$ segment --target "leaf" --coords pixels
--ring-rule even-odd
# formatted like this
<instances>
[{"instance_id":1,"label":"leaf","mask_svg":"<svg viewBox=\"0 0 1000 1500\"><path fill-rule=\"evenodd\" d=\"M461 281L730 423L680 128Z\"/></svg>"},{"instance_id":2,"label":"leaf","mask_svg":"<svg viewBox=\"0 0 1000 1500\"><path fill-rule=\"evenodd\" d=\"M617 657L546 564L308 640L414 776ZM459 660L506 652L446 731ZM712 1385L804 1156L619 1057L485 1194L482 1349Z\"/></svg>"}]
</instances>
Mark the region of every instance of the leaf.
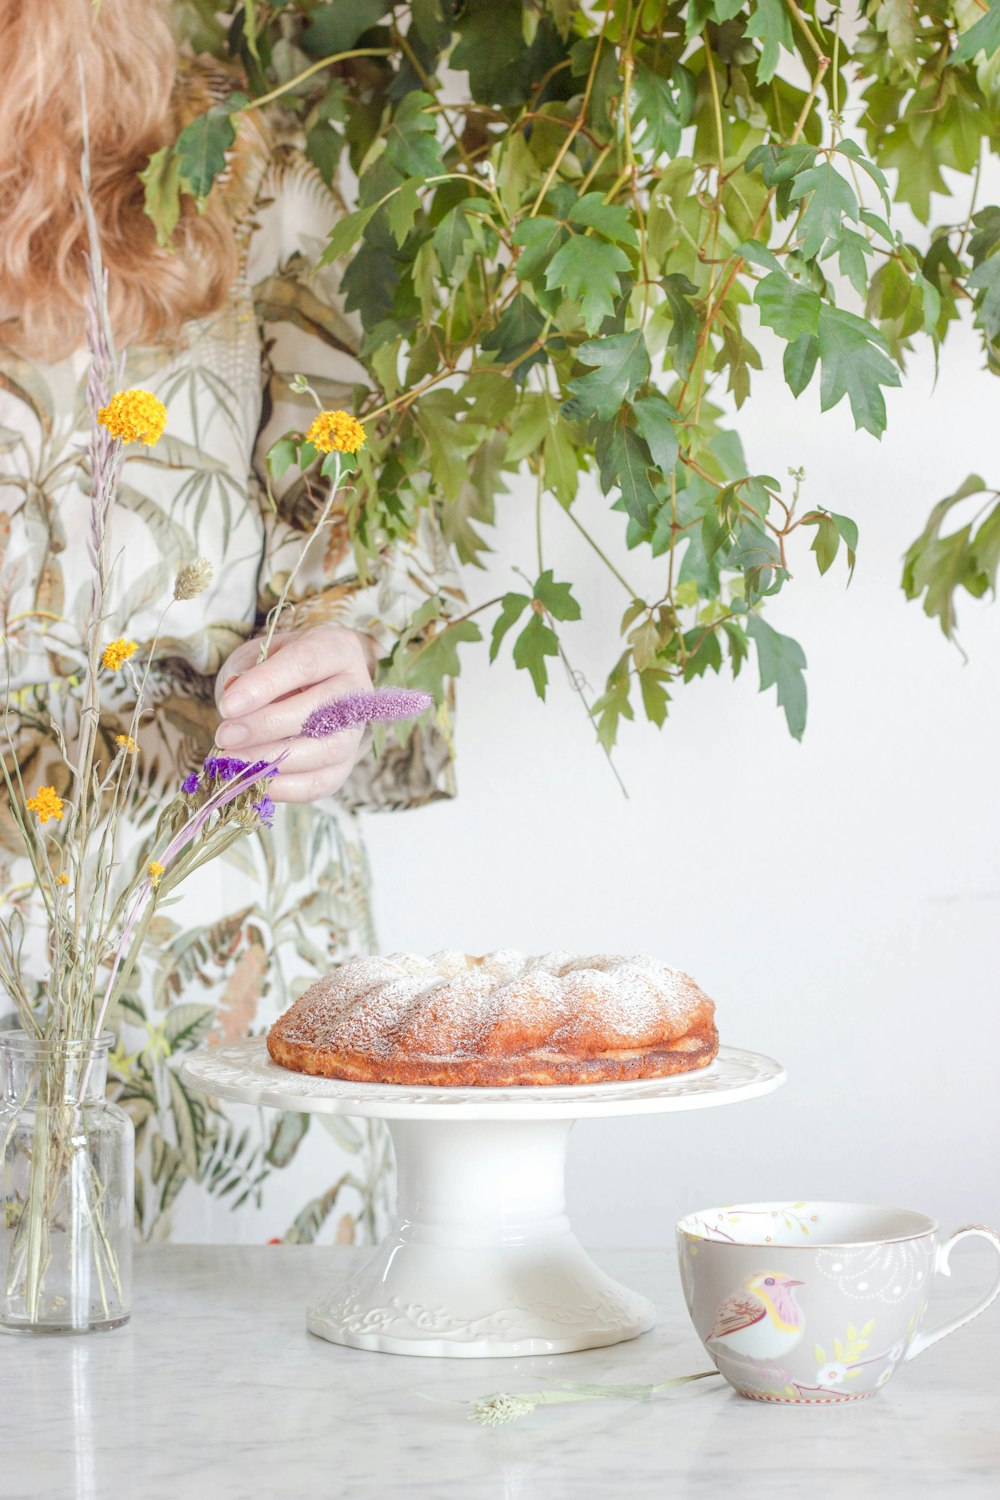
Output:
<instances>
[{"instance_id":1,"label":"leaf","mask_svg":"<svg viewBox=\"0 0 1000 1500\"><path fill-rule=\"evenodd\" d=\"M669 681L669 676L657 668L651 667L639 672L638 676L643 706L648 720L660 728L666 720L670 696L664 684Z\"/></svg>"},{"instance_id":2,"label":"leaf","mask_svg":"<svg viewBox=\"0 0 1000 1500\"><path fill-rule=\"evenodd\" d=\"M568 216L571 223L596 229L608 239L616 243L635 247L640 242L627 207L605 203L603 193L593 191L581 198L570 211ZM532 221L522 221L521 229L526 228Z\"/></svg>"},{"instance_id":3,"label":"leaf","mask_svg":"<svg viewBox=\"0 0 1000 1500\"><path fill-rule=\"evenodd\" d=\"M695 96L695 85L691 73L679 64L673 64L671 77L664 77L639 60L635 68L630 106L630 116L634 149L642 156L677 156L680 147L682 128L690 122Z\"/></svg>"},{"instance_id":4,"label":"leaf","mask_svg":"<svg viewBox=\"0 0 1000 1500\"><path fill-rule=\"evenodd\" d=\"M534 597L552 617L560 621L574 621L581 619L581 610L578 601L572 596L570 583L558 583L554 581L553 570L547 569L541 573L534 586Z\"/></svg>"},{"instance_id":5,"label":"leaf","mask_svg":"<svg viewBox=\"0 0 1000 1500\"><path fill-rule=\"evenodd\" d=\"M502 600L500 613L494 623L489 654L490 663L495 661L504 637L510 629L520 618L524 611L531 603L529 596L520 593L512 592L505 595Z\"/></svg>"},{"instance_id":6,"label":"leaf","mask_svg":"<svg viewBox=\"0 0 1000 1500\"><path fill-rule=\"evenodd\" d=\"M952 64L973 60L981 51L990 59L1000 46L1000 0L992 0L988 13L962 34L957 46L948 61Z\"/></svg>"},{"instance_id":7,"label":"leaf","mask_svg":"<svg viewBox=\"0 0 1000 1500\"><path fill-rule=\"evenodd\" d=\"M787 10L783 0L757 0L755 11L746 27L746 35L762 41L762 52L757 67L757 84L768 84L776 72L782 47L791 54L794 50L794 40Z\"/></svg>"},{"instance_id":8,"label":"leaf","mask_svg":"<svg viewBox=\"0 0 1000 1500\"><path fill-rule=\"evenodd\" d=\"M539 309L524 294L518 294L511 302L494 328L481 339L481 348L489 352L496 352L499 364L509 365L526 353L537 340L546 321Z\"/></svg>"},{"instance_id":9,"label":"leaf","mask_svg":"<svg viewBox=\"0 0 1000 1500\"><path fill-rule=\"evenodd\" d=\"M814 524L817 530L810 548L816 556L818 569L821 575L825 574L833 564L840 544L840 536L829 515L818 512L814 515L803 517L804 524Z\"/></svg>"},{"instance_id":10,"label":"leaf","mask_svg":"<svg viewBox=\"0 0 1000 1500\"><path fill-rule=\"evenodd\" d=\"M632 720L634 715L629 699L630 676L628 663L630 653L625 652L609 675L604 693L592 704L591 713L594 719L599 743L609 752L616 742L619 722L623 718Z\"/></svg>"},{"instance_id":11,"label":"leaf","mask_svg":"<svg viewBox=\"0 0 1000 1500\"><path fill-rule=\"evenodd\" d=\"M632 408L640 433L645 440L655 465L664 478L669 478L675 467L679 451L679 444L674 424L675 410L662 396L655 395L635 400Z\"/></svg>"},{"instance_id":12,"label":"leaf","mask_svg":"<svg viewBox=\"0 0 1000 1500\"><path fill-rule=\"evenodd\" d=\"M859 538L857 524L849 517L840 514L829 512L830 517L846 547L849 570L849 581L854 571Z\"/></svg>"},{"instance_id":13,"label":"leaf","mask_svg":"<svg viewBox=\"0 0 1000 1500\"><path fill-rule=\"evenodd\" d=\"M923 610L931 618L937 617L942 631L948 639L953 636L957 622L955 595L960 587L978 598L985 590L989 582L984 579L971 543L971 525L967 525L947 537L913 544L905 555L903 582L907 597L913 599L924 593Z\"/></svg>"},{"instance_id":14,"label":"leaf","mask_svg":"<svg viewBox=\"0 0 1000 1500\"><path fill-rule=\"evenodd\" d=\"M443 679L460 675L460 666L457 647L462 643L475 642L483 639L479 628L473 620L464 620L443 628L404 659L404 674L407 685L423 689L440 698Z\"/></svg>"},{"instance_id":15,"label":"leaf","mask_svg":"<svg viewBox=\"0 0 1000 1500\"><path fill-rule=\"evenodd\" d=\"M226 164L226 153L235 143L235 127L232 117L249 103L245 94L233 93L222 103L213 106L190 122L177 137L175 148L179 176L183 186L202 202L208 195L216 178L223 172Z\"/></svg>"},{"instance_id":16,"label":"leaf","mask_svg":"<svg viewBox=\"0 0 1000 1500\"><path fill-rule=\"evenodd\" d=\"M886 426L886 410L881 388L900 386L900 373L880 347L885 342L874 326L850 312L823 304L820 310L818 348L821 365L821 409L825 411L837 404L846 393L849 399L856 427L880 437Z\"/></svg>"},{"instance_id":17,"label":"leaf","mask_svg":"<svg viewBox=\"0 0 1000 1500\"><path fill-rule=\"evenodd\" d=\"M168 1012L164 1021L164 1036L172 1052L190 1050L201 1044L208 1035L215 1016L215 1006L204 1006L192 1001L173 1006Z\"/></svg>"},{"instance_id":18,"label":"leaf","mask_svg":"<svg viewBox=\"0 0 1000 1500\"><path fill-rule=\"evenodd\" d=\"M543 460L543 481L564 507L568 508L576 496L578 481L578 453L565 423L554 415L545 438Z\"/></svg>"},{"instance_id":19,"label":"leaf","mask_svg":"<svg viewBox=\"0 0 1000 1500\"><path fill-rule=\"evenodd\" d=\"M858 220L859 208L853 189L845 178L839 174L829 162L822 162L796 175L790 191L790 198L795 202L809 197L797 229L801 238L800 252L805 259L811 260L817 257L830 240L839 240L844 219Z\"/></svg>"},{"instance_id":20,"label":"leaf","mask_svg":"<svg viewBox=\"0 0 1000 1500\"><path fill-rule=\"evenodd\" d=\"M644 530L649 529L652 513L659 503L649 478L648 472L652 464L652 457L645 443L635 430L629 427L616 427L609 441L601 454L601 481L606 493L613 483L620 487L623 509Z\"/></svg>"},{"instance_id":21,"label":"leaf","mask_svg":"<svg viewBox=\"0 0 1000 1500\"><path fill-rule=\"evenodd\" d=\"M747 621L747 634L756 644L760 677L760 692L773 685L777 686L777 702L784 711L789 731L796 740L801 740L805 728L807 707L807 693L804 673L806 658L801 646L794 640L777 632L758 614L751 614Z\"/></svg>"},{"instance_id":22,"label":"leaf","mask_svg":"<svg viewBox=\"0 0 1000 1500\"><path fill-rule=\"evenodd\" d=\"M529 623L516 639L513 652L515 667L529 671L537 694L544 701L548 679L545 657L558 656L558 642L557 638L540 613L533 612Z\"/></svg>"},{"instance_id":23,"label":"leaf","mask_svg":"<svg viewBox=\"0 0 1000 1500\"><path fill-rule=\"evenodd\" d=\"M804 333L786 347L783 357L783 374L786 382L796 399L811 381L819 356L819 338Z\"/></svg>"},{"instance_id":24,"label":"leaf","mask_svg":"<svg viewBox=\"0 0 1000 1500\"><path fill-rule=\"evenodd\" d=\"M402 183L399 189L388 201L385 207L388 224L398 247L402 248L413 226L420 204L419 191L423 184L420 177L411 177Z\"/></svg>"},{"instance_id":25,"label":"leaf","mask_svg":"<svg viewBox=\"0 0 1000 1500\"><path fill-rule=\"evenodd\" d=\"M274 1121L265 1154L265 1158L270 1165L280 1168L287 1166L294 1156L309 1127L309 1115L301 1112L280 1111Z\"/></svg>"},{"instance_id":26,"label":"leaf","mask_svg":"<svg viewBox=\"0 0 1000 1500\"><path fill-rule=\"evenodd\" d=\"M172 1116L175 1124L177 1143L184 1166L189 1176L196 1178L199 1166L199 1152L198 1145L202 1113L200 1104L196 1104L174 1071L169 1067L164 1070L167 1082Z\"/></svg>"},{"instance_id":27,"label":"leaf","mask_svg":"<svg viewBox=\"0 0 1000 1500\"><path fill-rule=\"evenodd\" d=\"M389 162L402 176L423 179L444 172L440 146L436 136L437 118L430 108L435 102L429 94L417 89L407 92L385 131L385 155Z\"/></svg>"},{"instance_id":28,"label":"leaf","mask_svg":"<svg viewBox=\"0 0 1000 1500\"><path fill-rule=\"evenodd\" d=\"M365 229L381 205L377 203L368 207L349 213L338 220L329 236L327 244L318 261L318 267L324 267L352 250L362 236Z\"/></svg>"},{"instance_id":29,"label":"leaf","mask_svg":"<svg viewBox=\"0 0 1000 1500\"><path fill-rule=\"evenodd\" d=\"M770 327L783 339L793 341L801 335L811 335L817 332L821 300L818 294L792 279L781 270L769 274L757 283L754 293L754 302L759 309L761 322Z\"/></svg>"},{"instance_id":30,"label":"leaf","mask_svg":"<svg viewBox=\"0 0 1000 1500\"><path fill-rule=\"evenodd\" d=\"M614 312L614 305L621 292L620 273L630 268L629 258L620 247L588 236L575 235L558 250L546 268L545 284L548 289L560 288L568 300L578 305L587 331L593 334L605 318Z\"/></svg>"},{"instance_id":31,"label":"leaf","mask_svg":"<svg viewBox=\"0 0 1000 1500\"><path fill-rule=\"evenodd\" d=\"M637 328L631 332L583 343L576 351L578 360L583 364L597 367L592 373L571 381L568 388L573 396L562 408L564 415L572 421L593 417L610 420L650 374L650 362L642 330Z\"/></svg>"},{"instance_id":32,"label":"leaf","mask_svg":"<svg viewBox=\"0 0 1000 1500\"><path fill-rule=\"evenodd\" d=\"M1000 504L996 504L982 523L972 540L972 548L976 566L982 575L988 579L990 588L996 593L997 574L1000 567Z\"/></svg>"},{"instance_id":33,"label":"leaf","mask_svg":"<svg viewBox=\"0 0 1000 1500\"><path fill-rule=\"evenodd\" d=\"M310 7L313 13L309 25L301 35L301 45L308 54L315 57L322 57L351 49L365 30L372 27L391 8L389 0L352 0L351 4L329 3L318 8Z\"/></svg>"},{"instance_id":34,"label":"leaf","mask_svg":"<svg viewBox=\"0 0 1000 1500\"><path fill-rule=\"evenodd\" d=\"M297 460L299 447L298 441L290 435L286 434L275 441L267 451L266 460L268 471L274 479L280 479Z\"/></svg>"},{"instance_id":35,"label":"leaf","mask_svg":"<svg viewBox=\"0 0 1000 1500\"><path fill-rule=\"evenodd\" d=\"M744 164L744 171L751 172L759 167L766 185L770 188L788 182L815 160L817 148L803 143L790 146L781 146L771 143L766 143L753 149L748 155Z\"/></svg>"},{"instance_id":36,"label":"leaf","mask_svg":"<svg viewBox=\"0 0 1000 1500\"><path fill-rule=\"evenodd\" d=\"M869 159L854 140L848 137L841 140L837 149L848 157L868 175L878 188L887 217L891 217L891 203L888 182L880 167Z\"/></svg>"},{"instance_id":37,"label":"leaf","mask_svg":"<svg viewBox=\"0 0 1000 1500\"><path fill-rule=\"evenodd\" d=\"M451 277L464 252L466 246L472 239L472 229L466 211L473 201L470 199L456 205L445 215L435 229L432 239L432 244L442 269L447 277Z\"/></svg>"},{"instance_id":38,"label":"leaf","mask_svg":"<svg viewBox=\"0 0 1000 1500\"><path fill-rule=\"evenodd\" d=\"M1000 334L1000 253L990 256L971 272L967 280L967 287L982 294L976 300L975 325L982 329L989 341L993 342Z\"/></svg>"},{"instance_id":39,"label":"leaf","mask_svg":"<svg viewBox=\"0 0 1000 1500\"><path fill-rule=\"evenodd\" d=\"M515 274L518 280L531 281L548 268L550 260L567 239L567 230L561 222L545 216L522 220L514 231L513 242L520 251L515 263Z\"/></svg>"},{"instance_id":40,"label":"leaf","mask_svg":"<svg viewBox=\"0 0 1000 1500\"><path fill-rule=\"evenodd\" d=\"M675 351L674 365L681 378L687 378L697 345L698 319L689 299L697 293L697 287L684 275L675 273L662 278L661 284L670 305L673 322L667 345Z\"/></svg>"},{"instance_id":41,"label":"leaf","mask_svg":"<svg viewBox=\"0 0 1000 1500\"><path fill-rule=\"evenodd\" d=\"M865 238L851 230L845 230L842 235L838 258L838 267L841 273L847 277L860 297L865 297L868 287L868 274L867 259L873 252L872 248Z\"/></svg>"},{"instance_id":42,"label":"leaf","mask_svg":"<svg viewBox=\"0 0 1000 1500\"><path fill-rule=\"evenodd\" d=\"M144 210L156 228L158 246L166 246L170 244L180 216L180 166L174 145L166 145L151 156L145 169L137 175L144 186Z\"/></svg>"}]
</instances>

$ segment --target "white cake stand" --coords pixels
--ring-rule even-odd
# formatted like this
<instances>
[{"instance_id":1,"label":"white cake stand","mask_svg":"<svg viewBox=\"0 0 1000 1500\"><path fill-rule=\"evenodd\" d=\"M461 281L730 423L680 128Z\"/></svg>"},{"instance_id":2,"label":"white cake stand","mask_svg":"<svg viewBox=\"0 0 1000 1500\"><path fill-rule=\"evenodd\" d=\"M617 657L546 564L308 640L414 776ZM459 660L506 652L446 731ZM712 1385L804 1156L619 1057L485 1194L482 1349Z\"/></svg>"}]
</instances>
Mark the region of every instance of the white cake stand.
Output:
<instances>
[{"instance_id":1,"label":"white cake stand","mask_svg":"<svg viewBox=\"0 0 1000 1500\"><path fill-rule=\"evenodd\" d=\"M487 1357L555 1354L617 1343L647 1331L654 1322L653 1304L607 1277L585 1253L566 1216L564 1186L567 1139L574 1120L694 1109L731 1104L772 1092L784 1082L783 1068L768 1056L724 1046L711 1067L672 1078L600 1085L509 1088L421 1088L358 1084L308 1077L273 1064L260 1037L192 1053L182 1066L185 1083L214 1096L283 1110L386 1118L396 1155L397 1211L385 1237L361 1270L310 1307L306 1324L315 1335L357 1348L409 1355Z\"/></svg>"}]
</instances>

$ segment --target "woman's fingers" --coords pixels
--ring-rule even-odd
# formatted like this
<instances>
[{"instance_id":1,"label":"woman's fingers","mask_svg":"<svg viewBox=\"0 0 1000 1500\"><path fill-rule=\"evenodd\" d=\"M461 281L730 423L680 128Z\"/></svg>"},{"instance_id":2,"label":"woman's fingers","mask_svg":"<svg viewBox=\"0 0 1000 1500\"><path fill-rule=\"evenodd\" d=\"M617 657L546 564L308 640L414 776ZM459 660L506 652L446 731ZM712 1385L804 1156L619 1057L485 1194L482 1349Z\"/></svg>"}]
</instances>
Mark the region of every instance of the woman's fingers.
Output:
<instances>
[{"instance_id":1,"label":"woman's fingers","mask_svg":"<svg viewBox=\"0 0 1000 1500\"><path fill-rule=\"evenodd\" d=\"M354 674L333 676L319 680L306 690L294 693L237 719L224 719L217 730L216 741L220 747L239 751L242 755L244 746L275 740L289 739L298 735L307 716L322 704L351 692L363 690L367 679L360 680Z\"/></svg>"},{"instance_id":2,"label":"woman's fingers","mask_svg":"<svg viewBox=\"0 0 1000 1500\"><path fill-rule=\"evenodd\" d=\"M338 677L354 678L348 688L341 686L340 691L358 690L370 684L363 646L353 631L338 627L320 626L276 641L267 661L240 669L234 683L224 680L220 708L224 720L239 720L250 726L265 707L311 686ZM293 732L289 729L265 729L257 738L269 738ZM219 744L235 745L240 741L220 739ZM235 665L236 652L226 666Z\"/></svg>"},{"instance_id":3,"label":"woman's fingers","mask_svg":"<svg viewBox=\"0 0 1000 1500\"><path fill-rule=\"evenodd\" d=\"M274 802L305 803L332 796L342 787L354 765L352 757L340 763L318 770L288 775L280 774L269 783L269 794Z\"/></svg>"},{"instance_id":4,"label":"woman's fingers","mask_svg":"<svg viewBox=\"0 0 1000 1500\"><path fill-rule=\"evenodd\" d=\"M338 734L323 740L299 739L277 740L240 746L239 757L252 763L277 760L281 755L280 776L310 772L355 759L357 745L357 732L351 735Z\"/></svg>"}]
</instances>

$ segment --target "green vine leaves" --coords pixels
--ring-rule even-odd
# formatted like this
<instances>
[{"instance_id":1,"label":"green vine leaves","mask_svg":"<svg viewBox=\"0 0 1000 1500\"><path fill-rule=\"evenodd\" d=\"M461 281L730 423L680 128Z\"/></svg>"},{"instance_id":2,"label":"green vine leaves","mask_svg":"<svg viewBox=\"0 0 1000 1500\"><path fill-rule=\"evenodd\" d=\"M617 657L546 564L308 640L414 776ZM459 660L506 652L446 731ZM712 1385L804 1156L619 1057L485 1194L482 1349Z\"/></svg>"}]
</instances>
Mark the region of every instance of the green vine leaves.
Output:
<instances>
[{"instance_id":1,"label":"green vine leaves","mask_svg":"<svg viewBox=\"0 0 1000 1500\"><path fill-rule=\"evenodd\" d=\"M805 652L766 621L767 604L811 558L823 574L842 556L849 577L859 541L855 520L799 499L804 475L751 474L736 430L761 365L759 326L781 342L783 378L796 398L813 389L823 412L847 402L856 427L878 439L887 426L886 402L917 339L939 343L969 304L993 368L1000 334L1000 209L974 205L981 153L1000 123L1000 2L867 0L862 28L842 26L841 8L782 0L446 0L262 3L242 7L219 49L242 64L248 89L194 122L149 164L146 201L163 237L170 238L178 193L205 199L245 110L273 103L296 117L312 161L328 181L346 165L357 180L350 211L334 228L322 259L341 264L343 297L362 322L368 386L357 398L369 435L348 520L360 556L409 531L428 507L463 564L480 564L511 473L529 470L538 491L538 556L524 563L532 583L450 618L445 598L430 599L385 666L389 678L435 690L460 667L459 648L491 631L491 661L512 634L512 659L542 697L581 610L571 583L557 582L541 551L545 507L562 506L625 596L604 690L586 706L606 750L636 711L662 726L674 693L706 672L737 674L752 655L762 690L773 689L793 736L806 725ZM940 505L907 559L904 587L953 634L957 591L977 596L996 585L1000 516L992 493L976 518L949 536L941 530L971 492L965 487ZM659 585L650 597L636 592L590 532L579 477L594 473L630 548L657 559ZM904 202L925 226L947 170L973 177L973 206L911 244L893 227L893 205Z\"/></svg>"}]
</instances>

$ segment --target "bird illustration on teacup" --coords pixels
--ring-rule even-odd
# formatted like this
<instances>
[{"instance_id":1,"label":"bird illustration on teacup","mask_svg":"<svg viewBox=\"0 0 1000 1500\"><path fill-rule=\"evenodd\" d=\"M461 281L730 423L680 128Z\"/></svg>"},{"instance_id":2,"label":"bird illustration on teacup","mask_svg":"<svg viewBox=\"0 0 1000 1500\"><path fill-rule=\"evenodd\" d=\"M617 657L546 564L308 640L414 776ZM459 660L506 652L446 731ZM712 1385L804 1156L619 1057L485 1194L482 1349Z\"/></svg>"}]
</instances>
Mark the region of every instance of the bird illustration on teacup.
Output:
<instances>
[{"instance_id":1,"label":"bird illustration on teacup","mask_svg":"<svg viewBox=\"0 0 1000 1500\"><path fill-rule=\"evenodd\" d=\"M762 1271L747 1277L736 1292L725 1300L717 1310L712 1329L705 1339L707 1345L716 1344L721 1353L722 1349L755 1362L780 1359L793 1349L804 1333L805 1319L795 1297L794 1288L804 1284L782 1272Z\"/></svg>"}]
</instances>

